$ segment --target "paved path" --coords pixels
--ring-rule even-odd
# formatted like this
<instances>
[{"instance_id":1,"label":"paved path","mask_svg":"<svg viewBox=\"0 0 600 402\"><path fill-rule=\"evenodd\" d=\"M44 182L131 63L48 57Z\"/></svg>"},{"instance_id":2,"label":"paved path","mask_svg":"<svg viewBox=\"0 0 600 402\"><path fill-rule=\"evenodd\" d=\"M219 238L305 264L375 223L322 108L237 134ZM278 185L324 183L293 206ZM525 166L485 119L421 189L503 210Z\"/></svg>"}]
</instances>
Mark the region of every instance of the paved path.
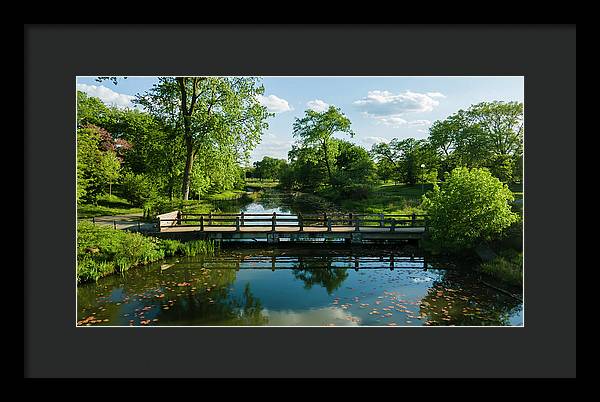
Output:
<instances>
[{"instance_id":1,"label":"paved path","mask_svg":"<svg viewBox=\"0 0 600 402\"><path fill-rule=\"evenodd\" d=\"M143 217L143 213L135 213L119 215L111 215L94 217L95 224L103 226L111 226L123 230L147 232L155 230L155 224L150 222L139 222ZM92 218L81 218L84 220L92 221Z\"/></svg>"}]
</instances>

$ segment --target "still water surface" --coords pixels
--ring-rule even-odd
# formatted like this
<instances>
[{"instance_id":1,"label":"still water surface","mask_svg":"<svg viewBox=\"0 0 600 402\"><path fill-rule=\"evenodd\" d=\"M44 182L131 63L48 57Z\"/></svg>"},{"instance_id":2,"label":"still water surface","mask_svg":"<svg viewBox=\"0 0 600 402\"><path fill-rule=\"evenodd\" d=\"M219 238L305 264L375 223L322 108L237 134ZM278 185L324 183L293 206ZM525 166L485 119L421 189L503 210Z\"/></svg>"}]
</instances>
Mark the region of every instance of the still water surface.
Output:
<instances>
[{"instance_id":1,"label":"still water surface","mask_svg":"<svg viewBox=\"0 0 600 402\"><path fill-rule=\"evenodd\" d=\"M374 325L379 326L461 325L523 325L522 303L480 283L476 277L450 262L431 262L419 257L404 256L384 250L349 250L337 249L306 252L300 249L242 249L222 250L217 256L174 258L102 279L98 282L78 287L78 325L231 325L320 326Z\"/></svg>"}]
</instances>

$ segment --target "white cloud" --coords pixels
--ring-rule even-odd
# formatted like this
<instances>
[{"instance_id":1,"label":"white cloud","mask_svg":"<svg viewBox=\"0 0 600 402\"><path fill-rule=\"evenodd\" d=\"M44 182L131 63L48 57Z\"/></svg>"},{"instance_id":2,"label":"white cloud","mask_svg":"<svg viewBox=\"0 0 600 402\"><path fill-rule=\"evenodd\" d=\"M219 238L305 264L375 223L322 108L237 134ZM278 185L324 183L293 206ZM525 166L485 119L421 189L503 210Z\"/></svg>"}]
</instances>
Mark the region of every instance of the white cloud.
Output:
<instances>
[{"instance_id":1,"label":"white cloud","mask_svg":"<svg viewBox=\"0 0 600 402\"><path fill-rule=\"evenodd\" d=\"M407 113L424 112L432 111L440 102L433 98L443 95L439 93L420 93L407 91L398 94L394 94L388 91L375 90L368 92L367 96L354 102L354 105L362 111L372 117L377 116L400 116Z\"/></svg>"},{"instance_id":2,"label":"white cloud","mask_svg":"<svg viewBox=\"0 0 600 402\"><path fill-rule=\"evenodd\" d=\"M373 145L379 143L387 143L391 141L387 138L375 136L369 136L358 140L368 148Z\"/></svg>"},{"instance_id":3,"label":"white cloud","mask_svg":"<svg viewBox=\"0 0 600 402\"><path fill-rule=\"evenodd\" d=\"M422 119L418 120L409 121L406 123L410 126L427 126L431 124L431 121L425 119Z\"/></svg>"},{"instance_id":4,"label":"white cloud","mask_svg":"<svg viewBox=\"0 0 600 402\"><path fill-rule=\"evenodd\" d=\"M426 93L426 95L432 98L438 97L439 98L445 98L447 97L443 94L439 92L430 92Z\"/></svg>"},{"instance_id":5,"label":"white cloud","mask_svg":"<svg viewBox=\"0 0 600 402\"><path fill-rule=\"evenodd\" d=\"M410 120L410 121L400 117L402 115L396 115L380 116L365 114L368 117L375 119L378 123L382 124L396 128L403 126L414 127L429 126L431 123L431 121L424 119Z\"/></svg>"},{"instance_id":6,"label":"white cloud","mask_svg":"<svg viewBox=\"0 0 600 402\"><path fill-rule=\"evenodd\" d=\"M329 107L330 105L323 101L319 99L315 99L310 101L306 104L308 108L312 110L320 113L326 111Z\"/></svg>"},{"instance_id":7,"label":"white cloud","mask_svg":"<svg viewBox=\"0 0 600 402\"><path fill-rule=\"evenodd\" d=\"M120 108L132 108L135 106L132 102L134 96L123 94L118 93L104 86L100 86L83 84L77 83L76 88L80 91L84 92L90 96L96 97L106 104L112 106L116 106Z\"/></svg>"},{"instance_id":8,"label":"white cloud","mask_svg":"<svg viewBox=\"0 0 600 402\"><path fill-rule=\"evenodd\" d=\"M272 133L265 133L262 138L262 140L251 153L251 162L261 160L265 156L281 159L287 159L288 150L290 151L294 142L292 139L284 138L279 137Z\"/></svg>"},{"instance_id":9,"label":"white cloud","mask_svg":"<svg viewBox=\"0 0 600 402\"><path fill-rule=\"evenodd\" d=\"M262 95L257 95L257 98L260 104L266 107L269 112L276 113L281 113L293 110L293 108L289 104L287 100L280 98L275 95L270 95L266 96Z\"/></svg>"}]
</instances>

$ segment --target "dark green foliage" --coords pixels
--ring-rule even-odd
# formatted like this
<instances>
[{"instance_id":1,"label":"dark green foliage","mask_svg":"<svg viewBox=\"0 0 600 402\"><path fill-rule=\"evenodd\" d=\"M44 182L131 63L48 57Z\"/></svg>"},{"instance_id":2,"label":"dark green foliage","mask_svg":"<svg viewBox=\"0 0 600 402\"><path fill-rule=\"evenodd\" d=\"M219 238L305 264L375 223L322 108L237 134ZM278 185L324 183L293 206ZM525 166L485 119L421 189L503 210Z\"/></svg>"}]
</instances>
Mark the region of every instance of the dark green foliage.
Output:
<instances>
[{"instance_id":1,"label":"dark green foliage","mask_svg":"<svg viewBox=\"0 0 600 402\"><path fill-rule=\"evenodd\" d=\"M505 250L503 254L488 262L482 263L479 268L479 271L496 279L513 286L523 286L523 253L510 250Z\"/></svg>"},{"instance_id":2,"label":"dark green foliage","mask_svg":"<svg viewBox=\"0 0 600 402\"><path fill-rule=\"evenodd\" d=\"M282 159L278 159L265 156L262 160L254 162L253 167L252 173L250 177L255 178L262 180L266 179L269 180L279 180L283 171L287 166L287 161Z\"/></svg>"}]
</instances>

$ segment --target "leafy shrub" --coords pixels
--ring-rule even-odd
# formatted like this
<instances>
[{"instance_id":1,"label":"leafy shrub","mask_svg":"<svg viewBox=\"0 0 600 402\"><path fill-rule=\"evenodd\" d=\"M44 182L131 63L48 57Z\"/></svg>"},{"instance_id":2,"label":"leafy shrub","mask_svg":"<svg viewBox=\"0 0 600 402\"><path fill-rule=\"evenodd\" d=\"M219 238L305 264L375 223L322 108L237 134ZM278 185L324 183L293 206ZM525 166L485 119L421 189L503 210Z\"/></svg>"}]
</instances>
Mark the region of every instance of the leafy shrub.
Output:
<instances>
[{"instance_id":1,"label":"leafy shrub","mask_svg":"<svg viewBox=\"0 0 600 402\"><path fill-rule=\"evenodd\" d=\"M123 176L121 186L122 196L134 205L139 207L143 207L152 200L157 199L157 190L151 180L147 176L142 174L127 173Z\"/></svg>"},{"instance_id":2,"label":"leafy shrub","mask_svg":"<svg viewBox=\"0 0 600 402\"><path fill-rule=\"evenodd\" d=\"M513 195L507 186L491 175L487 169L471 169L460 167L454 169L447 177L445 182L441 186L435 185L433 191L423 197L423 206L429 215L429 223L431 239L443 248L452 249L471 248L481 241L488 241L496 239L509 227L518 220L518 214L512 212L510 204L513 200Z\"/></svg>"}]
</instances>

